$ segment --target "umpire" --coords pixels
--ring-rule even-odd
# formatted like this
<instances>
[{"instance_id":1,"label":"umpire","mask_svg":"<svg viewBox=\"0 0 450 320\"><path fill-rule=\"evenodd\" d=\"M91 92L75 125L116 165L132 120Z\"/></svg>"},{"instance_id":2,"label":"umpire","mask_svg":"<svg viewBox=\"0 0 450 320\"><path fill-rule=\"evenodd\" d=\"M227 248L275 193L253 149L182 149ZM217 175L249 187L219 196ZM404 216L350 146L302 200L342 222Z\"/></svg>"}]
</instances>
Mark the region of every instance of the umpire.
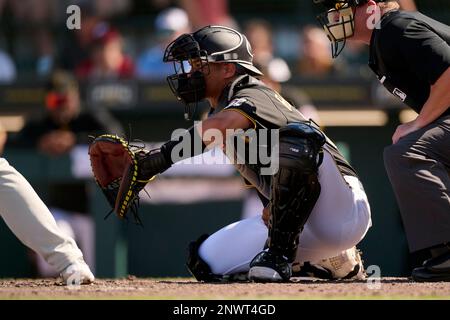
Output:
<instances>
[{"instance_id":1,"label":"umpire","mask_svg":"<svg viewBox=\"0 0 450 320\"><path fill-rule=\"evenodd\" d=\"M398 202L411 252L426 249L430 251L431 259L425 261L422 267L413 269L412 278L416 281L450 281L450 92L450 27L417 12L408 12L400 11L397 1L387 0L312 0L323 5L328 10L317 17L332 42L332 53L335 58L344 48L346 39L361 41L370 46L369 65L383 85L394 95L419 114L415 120L398 126L392 138L393 144L385 149L384 155L385 166Z\"/></svg>"}]
</instances>

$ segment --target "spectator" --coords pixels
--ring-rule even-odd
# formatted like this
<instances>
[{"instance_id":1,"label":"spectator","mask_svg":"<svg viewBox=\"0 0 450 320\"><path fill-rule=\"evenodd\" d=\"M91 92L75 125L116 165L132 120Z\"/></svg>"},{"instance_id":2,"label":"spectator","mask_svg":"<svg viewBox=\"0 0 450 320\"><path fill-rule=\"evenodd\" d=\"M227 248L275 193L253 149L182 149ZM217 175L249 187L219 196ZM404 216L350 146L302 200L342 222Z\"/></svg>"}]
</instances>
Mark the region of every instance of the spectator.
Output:
<instances>
[{"instance_id":1,"label":"spectator","mask_svg":"<svg viewBox=\"0 0 450 320\"><path fill-rule=\"evenodd\" d=\"M120 33L114 28L107 23L101 22L96 25L92 31L92 47L89 58L79 64L76 68L76 76L82 79L123 79L134 77L134 64L130 57L126 56L123 51L123 42Z\"/></svg>"},{"instance_id":2,"label":"spectator","mask_svg":"<svg viewBox=\"0 0 450 320\"><path fill-rule=\"evenodd\" d=\"M107 18L109 19L115 16L122 15L126 14L131 8L132 4L130 0L96 0L92 2L94 2L97 15L105 19Z\"/></svg>"},{"instance_id":3,"label":"spectator","mask_svg":"<svg viewBox=\"0 0 450 320\"><path fill-rule=\"evenodd\" d=\"M172 73L173 69L173 65L162 62L165 48L167 45L181 34L190 32L190 26L187 14L183 9L173 7L163 11L156 17L155 26L157 44L144 52L137 60L137 74L139 78L150 80L161 80L165 79L167 75Z\"/></svg>"},{"instance_id":4,"label":"spectator","mask_svg":"<svg viewBox=\"0 0 450 320\"><path fill-rule=\"evenodd\" d=\"M273 37L271 25L267 21L260 19L255 19L247 23L245 27L244 33L247 37L252 47L253 51L253 59L254 63L262 65L266 65L273 57L274 53L272 38Z\"/></svg>"},{"instance_id":5,"label":"spectator","mask_svg":"<svg viewBox=\"0 0 450 320\"><path fill-rule=\"evenodd\" d=\"M100 21L99 17L95 15L95 11L92 3L86 3L82 5L80 3L80 8L82 13L81 18L81 28L73 30L65 29L62 40L62 51L64 53L59 56L59 67L66 70L74 71L77 66L83 61L88 60L90 48L92 47L92 43L94 39L92 36L94 28Z\"/></svg>"},{"instance_id":6,"label":"spectator","mask_svg":"<svg viewBox=\"0 0 450 320\"><path fill-rule=\"evenodd\" d=\"M10 56L4 51L0 50L0 83L8 83L13 82L16 78L16 68L14 63Z\"/></svg>"},{"instance_id":7,"label":"spectator","mask_svg":"<svg viewBox=\"0 0 450 320\"><path fill-rule=\"evenodd\" d=\"M10 44L15 59L19 68L19 74L23 71L42 76L47 76L53 67L56 48L55 48L53 36L51 32L51 27L57 23L56 14L58 10L57 2L53 0L38 0L16 1L4 1L6 19L9 20L9 25L3 27L9 29L13 29L6 32L11 36L15 36L15 42ZM20 30L21 27L25 27L24 32Z\"/></svg>"},{"instance_id":8,"label":"spectator","mask_svg":"<svg viewBox=\"0 0 450 320\"><path fill-rule=\"evenodd\" d=\"M342 70L340 63L335 60L333 60L329 53L329 48L330 46L329 41L323 29L313 26L305 26L302 32L302 53L298 63L297 71L302 76L310 76L321 77L335 74Z\"/></svg>"},{"instance_id":9,"label":"spectator","mask_svg":"<svg viewBox=\"0 0 450 320\"><path fill-rule=\"evenodd\" d=\"M28 121L16 139L15 145L18 146L34 148L43 153L50 156L68 155L76 145L88 144L90 135L97 135L107 132L122 134L122 129L112 117L104 110L95 112L81 109L79 91L77 83L71 74L61 71L55 71L52 76L48 86L48 93L46 99L47 112L43 118ZM49 208L61 229L65 229L68 235L72 234L84 255L87 263L94 269L94 227L93 220L88 213L88 201L85 182L81 181L66 183L56 183L49 186ZM50 270L47 264L39 258L35 258L40 276L54 276L54 270Z\"/></svg>"},{"instance_id":10,"label":"spectator","mask_svg":"<svg viewBox=\"0 0 450 320\"><path fill-rule=\"evenodd\" d=\"M317 122L319 122L318 116L316 108L312 105L306 93L285 83L291 79L292 73L286 61L281 58L274 56L274 50L272 41L273 37L271 26L266 20L256 19L247 23L245 27L245 33L252 47L253 53L253 62L264 75L260 78L270 87L281 94L286 100L301 111L307 119L311 118Z\"/></svg>"},{"instance_id":11,"label":"spectator","mask_svg":"<svg viewBox=\"0 0 450 320\"><path fill-rule=\"evenodd\" d=\"M180 0L181 5L185 9L188 14L190 20L194 29L208 25L220 25L235 28L237 27L237 23L231 16L229 12L228 0Z\"/></svg>"},{"instance_id":12,"label":"spectator","mask_svg":"<svg viewBox=\"0 0 450 320\"><path fill-rule=\"evenodd\" d=\"M16 143L19 146L30 147L36 147L39 151L52 156L57 156L65 154L70 151L77 144L87 144L89 140L88 136L102 133L106 131L121 134L122 132L120 125L104 110L98 110L95 113L89 110L82 110L78 85L75 79L69 73L62 71L55 71L52 75L51 79L48 85L48 93L45 100L47 111L45 115L42 119L28 121L25 126L19 134Z\"/></svg>"}]
</instances>

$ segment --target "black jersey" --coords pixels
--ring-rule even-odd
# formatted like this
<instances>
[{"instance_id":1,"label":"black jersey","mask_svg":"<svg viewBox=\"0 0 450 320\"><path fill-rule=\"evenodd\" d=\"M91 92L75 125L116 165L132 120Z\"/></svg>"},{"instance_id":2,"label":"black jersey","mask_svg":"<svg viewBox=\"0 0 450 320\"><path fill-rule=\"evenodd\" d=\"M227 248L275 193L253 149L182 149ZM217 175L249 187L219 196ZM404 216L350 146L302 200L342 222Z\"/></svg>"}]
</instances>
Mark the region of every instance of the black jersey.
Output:
<instances>
[{"instance_id":1,"label":"black jersey","mask_svg":"<svg viewBox=\"0 0 450 320\"><path fill-rule=\"evenodd\" d=\"M232 110L240 113L249 119L258 133L258 129L278 129L285 126L289 123L307 121L307 119L293 106L283 98L280 94L268 87L262 82L255 78L247 75L238 78L229 86L224 90L219 108L214 112L222 112ZM350 165L339 151L331 140L327 136L327 141L324 147L332 156L342 175L357 176L356 172Z\"/></svg>"},{"instance_id":2,"label":"black jersey","mask_svg":"<svg viewBox=\"0 0 450 320\"><path fill-rule=\"evenodd\" d=\"M450 66L450 27L417 12L392 11L387 13L383 16L379 26L374 29L371 40L369 65L377 75L381 83L393 94L414 110L419 113L430 95L430 88ZM443 115L450 115L450 106Z\"/></svg>"}]
</instances>

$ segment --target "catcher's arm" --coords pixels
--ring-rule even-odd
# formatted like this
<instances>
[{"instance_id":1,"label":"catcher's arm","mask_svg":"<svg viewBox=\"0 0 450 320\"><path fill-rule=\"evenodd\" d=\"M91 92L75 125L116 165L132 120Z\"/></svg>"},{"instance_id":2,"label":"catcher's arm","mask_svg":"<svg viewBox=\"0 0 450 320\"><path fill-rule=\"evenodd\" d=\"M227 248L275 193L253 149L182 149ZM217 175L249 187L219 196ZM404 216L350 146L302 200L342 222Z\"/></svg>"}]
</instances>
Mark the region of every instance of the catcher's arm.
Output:
<instances>
[{"instance_id":1,"label":"catcher's arm","mask_svg":"<svg viewBox=\"0 0 450 320\"><path fill-rule=\"evenodd\" d=\"M176 162L202 154L210 145L220 145L225 143L225 141L215 141L215 135L209 136L207 131L212 129L220 131L224 139L228 129L246 129L253 126L252 122L244 115L234 110L224 110L216 114L201 122L201 124L197 126L193 126L177 139L169 141L162 145L160 151L164 158L165 162L171 165ZM152 168L155 166L152 161L160 162L155 159L151 161L148 167ZM156 165L156 169L160 166ZM153 173L152 169L149 170ZM196 146L201 146L200 148Z\"/></svg>"},{"instance_id":2,"label":"catcher's arm","mask_svg":"<svg viewBox=\"0 0 450 320\"><path fill-rule=\"evenodd\" d=\"M202 153L206 146L202 143L200 148L194 148L195 143L189 143L195 139L200 139L195 128L193 127L188 130L177 140L168 141L158 149L148 151L133 146L123 139L117 136L111 135L102 135L94 139L89 148L89 153L91 161L91 165L96 181L107 199L114 212L121 218L125 218L130 208L137 222L140 223L140 219L137 215L137 201L139 198L139 193L154 176L165 171L172 166L174 162ZM171 154L172 152L178 153L179 160ZM181 149L181 153L177 151Z\"/></svg>"},{"instance_id":3,"label":"catcher's arm","mask_svg":"<svg viewBox=\"0 0 450 320\"><path fill-rule=\"evenodd\" d=\"M96 138L91 144L89 150L93 172L96 180L114 211L121 218L125 218L130 208L139 224L140 222L137 212L137 201L139 197L139 193L154 176L167 170L176 162L201 154L206 150L206 145L214 141L203 141L202 136L205 131L212 128L220 130L225 138L226 128L247 128L249 120L237 112L222 112L202 122L200 127L192 127L184 132L178 139L171 140L165 143L158 149L148 151L134 147L120 137L111 135L103 135Z\"/></svg>"}]
</instances>

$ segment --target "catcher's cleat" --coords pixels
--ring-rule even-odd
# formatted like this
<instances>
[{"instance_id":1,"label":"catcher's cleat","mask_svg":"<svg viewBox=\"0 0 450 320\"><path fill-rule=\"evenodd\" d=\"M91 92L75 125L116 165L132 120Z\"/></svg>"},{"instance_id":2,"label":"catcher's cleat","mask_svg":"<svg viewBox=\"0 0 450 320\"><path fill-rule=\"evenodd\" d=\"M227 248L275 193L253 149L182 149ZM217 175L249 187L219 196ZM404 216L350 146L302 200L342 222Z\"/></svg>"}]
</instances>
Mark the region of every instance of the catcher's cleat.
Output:
<instances>
[{"instance_id":1,"label":"catcher's cleat","mask_svg":"<svg viewBox=\"0 0 450 320\"><path fill-rule=\"evenodd\" d=\"M89 284L94 282L95 278L91 271L89 267L84 261L83 259L80 259L75 262L71 264L63 270L60 274L60 276L65 284L69 286L72 285Z\"/></svg>"},{"instance_id":2,"label":"catcher's cleat","mask_svg":"<svg viewBox=\"0 0 450 320\"><path fill-rule=\"evenodd\" d=\"M419 282L437 282L441 281L450 282L450 251L439 256L429 259L424 262L422 267L415 268L412 272L412 280Z\"/></svg>"},{"instance_id":3,"label":"catcher's cleat","mask_svg":"<svg viewBox=\"0 0 450 320\"><path fill-rule=\"evenodd\" d=\"M263 251L254 258L250 264L250 269L248 275L249 280L256 282L288 282L292 274L292 270L291 265L286 258L270 251Z\"/></svg>"},{"instance_id":4,"label":"catcher's cleat","mask_svg":"<svg viewBox=\"0 0 450 320\"><path fill-rule=\"evenodd\" d=\"M312 263L306 262L301 265L293 263L293 277L313 277L322 279L337 280L337 279L362 280L366 279L366 275L360 251L355 246L342 252L338 255Z\"/></svg>"},{"instance_id":5,"label":"catcher's cleat","mask_svg":"<svg viewBox=\"0 0 450 320\"><path fill-rule=\"evenodd\" d=\"M292 277L300 277L305 278L309 277L314 278L331 280L333 277L332 273L328 270L318 265L312 264L309 262L305 262L301 264L299 263L293 263L292 267L293 271L292 273Z\"/></svg>"},{"instance_id":6,"label":"catcher's cleat","mask_svg":"<svg viewBox=\"0 0 450 320\"><path fill-rule=\"evenodd\" d=\"M326 269L331 273L333 279L343 279L362 280L366 279L366 275L361 256L361 252L355 246L351 248L344 251L338 255L327 259L324 259L318 262L317 265Z\"/></svg>"}]
</instances>

